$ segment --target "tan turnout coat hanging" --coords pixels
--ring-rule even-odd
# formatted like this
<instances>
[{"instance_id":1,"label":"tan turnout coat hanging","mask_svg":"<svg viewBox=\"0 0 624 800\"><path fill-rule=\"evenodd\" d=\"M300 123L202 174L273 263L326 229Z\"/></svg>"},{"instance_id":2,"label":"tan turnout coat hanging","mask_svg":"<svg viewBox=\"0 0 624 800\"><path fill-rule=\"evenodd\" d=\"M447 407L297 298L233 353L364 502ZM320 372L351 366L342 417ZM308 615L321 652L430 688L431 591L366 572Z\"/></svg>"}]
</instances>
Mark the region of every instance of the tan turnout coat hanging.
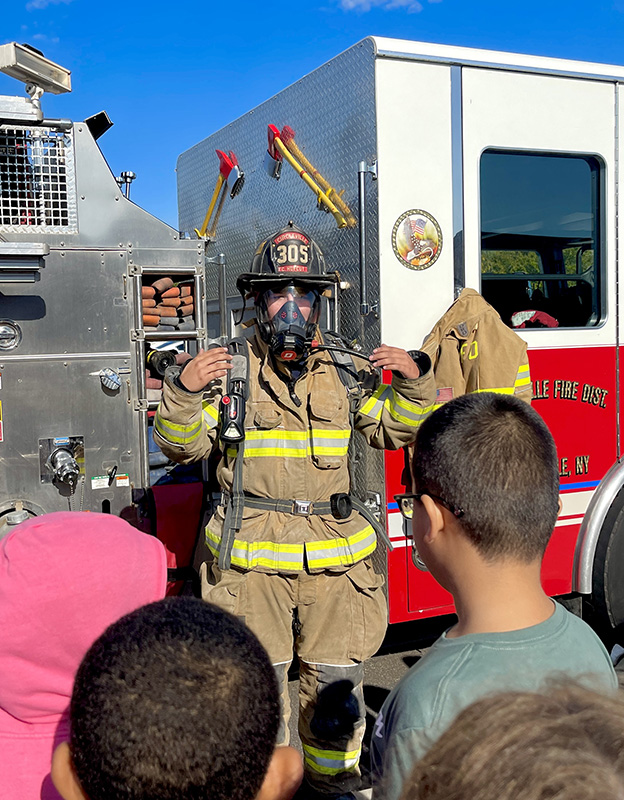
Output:
<instances>
[{"instance_id":1,"label":"tan turnout coat hanging","mask_svg":"<svg viewBox=\"0 0 624 800\"><path fill-rule=\"evenodd\" d=\"M526 343L511 329L503 323L497 311L474 290L466 288L440 319L423 343L422 350L431 357L436 383L436 407L462 394L488 391L503 394L514 395L530 403L532 396L532 391Z\"/></svg>"}]
</instances>

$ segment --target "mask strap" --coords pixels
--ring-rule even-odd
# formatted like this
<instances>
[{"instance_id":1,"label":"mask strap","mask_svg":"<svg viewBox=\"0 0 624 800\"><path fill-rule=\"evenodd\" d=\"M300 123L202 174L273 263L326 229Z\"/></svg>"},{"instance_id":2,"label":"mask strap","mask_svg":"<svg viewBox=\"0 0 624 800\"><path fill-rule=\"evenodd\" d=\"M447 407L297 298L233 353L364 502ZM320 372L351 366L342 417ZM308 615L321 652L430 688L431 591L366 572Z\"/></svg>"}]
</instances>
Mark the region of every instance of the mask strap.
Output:
<instances>
[{"instance_id":1,"label":"mask strap","mask_svg":"<svg viewBox=\"0 0 624 800\"><path fill-rule=\"evenodd\" d=\"M243 320L245 314L246 308L246 301L247 299L246 294L242 294L243 302L243 307L240 313L238 320L234 321L234 325L237 326L241 324Z\"/></svg>"}]
</instances>

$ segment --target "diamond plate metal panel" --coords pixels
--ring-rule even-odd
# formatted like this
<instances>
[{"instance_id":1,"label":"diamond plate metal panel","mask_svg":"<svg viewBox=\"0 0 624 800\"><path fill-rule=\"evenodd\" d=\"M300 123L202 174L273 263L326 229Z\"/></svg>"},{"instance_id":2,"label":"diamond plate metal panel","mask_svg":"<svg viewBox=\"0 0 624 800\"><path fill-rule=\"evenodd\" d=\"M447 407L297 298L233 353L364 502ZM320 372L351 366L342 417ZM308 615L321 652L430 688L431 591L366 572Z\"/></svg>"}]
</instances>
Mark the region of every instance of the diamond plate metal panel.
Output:
<instances>
[{"instance_id":1,"label":"diamond plate metal panel","mask_svg":"<svg viewBox=\"0 0 624 800\"><path fill-rule=\"evenodd\" d=\"M180 155L177 166L180 230L191 232L202 224L218 175L217 149L234 152L245 175L245 184L241 193L233 199L226 199L215 239L208 247L208 255L212 257L223 251L227 260L227 296L237 296L235 281L238 274L248 270L255 250L262 241L292 220L318 242L324 253L329 269L336 269L350 286L341 296L341 333L349 342L358 342L367 353L381 342L379 320L372 314L365 318L360 317L358 225L339 229L333 217L318 208L314 195L288 163L283 163L279 181L271 178L264 167L268 123L281 129L287 124L294 130L296 143L309 161L339 193L357 218L358 204L358 163L376 161L377 137L375 98L375 58L373 40L364 40L237 120ZM376 491L384 498L384 474L383 453L367 446L362 437L357 436L354 473L355 491L363 498ZM377 191L375 183L367 176L367 235L368 279L371 303L379 298L379 251ZM208 302L217 298L218 274L216 265L207 265Z\"/></svg>"},{"instance_id":2,"label":"diamond plate metal panel","mask_svg":"<svg viewBox=\"0 0 624 800\"><path fill-rule=\"evenodd\" d=\"M228 265L227 296L236 295L235 278L241 272L248 270L254 251L263 240L292 220L316 240L323 250L330 269L337 269L352 288L344 294L342 303L343 333L350 339L363 340L359 312L358 227L339 229L333 217L317 208L315 196L288 164L284 163L279 181L269 177L264 166L267 143L267 125L271 123L281 129L287 124L294 130L297 144L311 163L339 191L344 190L343 199L357 216L357 167L360 160L373 161L376 157L376 136L373 47L371 41L365 41L347 51L181 155L177 164L180 230L190 231L201 226L218 176L218 161L214 149L234 150L246 179L242 193L233 199L227 198L219 223L216 240L207 247L209 257L224 251ZM369 181L368 250L370 261L371 295L377 296L377 226L376 185ZM217 293L215 269L212 298ZM372 319L369 326L378 329ZM373 333L371 344L377 343Z\"/></svg>"}]
</instances>

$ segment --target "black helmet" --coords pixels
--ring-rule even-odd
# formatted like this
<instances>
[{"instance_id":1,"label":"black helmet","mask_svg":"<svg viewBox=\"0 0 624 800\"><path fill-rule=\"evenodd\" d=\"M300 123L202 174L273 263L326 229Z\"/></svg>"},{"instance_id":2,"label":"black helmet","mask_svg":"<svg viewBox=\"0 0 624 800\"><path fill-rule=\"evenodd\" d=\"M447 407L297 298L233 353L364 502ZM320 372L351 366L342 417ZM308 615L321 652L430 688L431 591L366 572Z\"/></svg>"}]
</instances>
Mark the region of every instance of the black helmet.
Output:
<instances>
[{"instance_id":1,"label":"black helmet","mask_svg":"<svg viewBox=\"0 0 624 800\"><path fill-rule=\"evenodd\" d=\"M286 285L295 282L299 285L315 289L321 292L338 281L337 274L326 274L324 257L318 245L290 221L287 226L263 242L258 248L253 258L250 272L242 273L237 280L237 287L243 296L256 291L262 292L270 287Z\"/></svg>"}]
</instances>

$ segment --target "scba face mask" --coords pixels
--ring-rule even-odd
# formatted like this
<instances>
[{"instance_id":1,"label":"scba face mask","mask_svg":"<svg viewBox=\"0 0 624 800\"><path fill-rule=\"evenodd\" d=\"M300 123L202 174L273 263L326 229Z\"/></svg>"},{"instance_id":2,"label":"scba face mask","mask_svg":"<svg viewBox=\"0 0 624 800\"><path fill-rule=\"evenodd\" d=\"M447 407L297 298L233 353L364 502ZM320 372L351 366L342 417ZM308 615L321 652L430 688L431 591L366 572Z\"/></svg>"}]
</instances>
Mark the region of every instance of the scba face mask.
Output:
<instances>
[{"instance_id":1,"label":"scba face mask","mask_svg":"<svg viewBox=\"0 0 624 800\"><path fill-rule=\"evenodd\" d=\"M320 305L320 297L316 290L294 284L290 284L280 289L275 288L267 290L261 295L258 307L261 337L268 343L270 351L282 361L297 361L304 355L306 344L312 339L319 315Z\"/></svg>"}]
</instances>

